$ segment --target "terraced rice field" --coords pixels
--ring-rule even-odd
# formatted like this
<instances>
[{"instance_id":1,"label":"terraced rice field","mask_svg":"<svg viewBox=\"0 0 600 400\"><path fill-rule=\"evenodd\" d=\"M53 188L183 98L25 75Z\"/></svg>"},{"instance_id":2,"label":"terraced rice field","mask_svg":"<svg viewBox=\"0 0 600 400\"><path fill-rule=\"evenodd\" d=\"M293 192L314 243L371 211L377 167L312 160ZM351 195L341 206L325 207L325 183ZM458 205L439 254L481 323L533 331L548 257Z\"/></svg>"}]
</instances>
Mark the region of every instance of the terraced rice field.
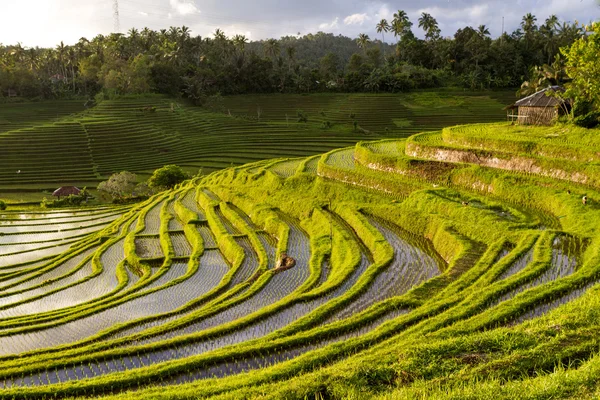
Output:
<instances>
[{"instance_id":1,"label":"terraced rice field","mask_svg":"<svg viewBox=\"0 0 600 400\"><path fill-rule=\"evenodd\" d=\"M460 98L464 107L438 108L435 117L424 118L418 114L418 107L412 110L406 104L421 104L422 99L405 95L387 95L235 96L225 99L223 109L211 110L195 107L160 96L141 97L136 100L118 100L106 101L84 111L82 102L21 103L4 105L0 110L0 199L4 191L10 199L31 190L53 190L60 184L93 187L113 173L125 170L145 175L166 164L179 164L195 175L201 169L205 173L218 169L265 159L283 157L304 157L351 145L361 140L370 140L380 137L403 137L425 130L434 130L458 123L499 121L505 118L503 106L512 101L512 93L507 92L482 95L460 92L438 94L443 98ZM309 123L297 123L296 110L303 109L309 116ZM257 105L265 111L259 120L254 117ZM334 123L330 129L322 129L323 121ZM353 123L355 118L361 128L355 131ZM154 107L154 112L142 111ZM282 174L288 173L284 164Z\"/></svg>"},{"instance_id":2,"label":"terraced rice field","mask_svg":"<svg viewBox=\"0 0 600 400\"><path fill-rule=\"evenodd\" d=\"M556 398L581 397L583 387L596 389L597 345L600 271L599 188L591 181L582 186L576 175L544 173L549 164L526 170L483 162L477 144L484 128L477 126L476 133L463 127L402 138L361 143L315 156L300 154L230 168L188 181L134 206L55 211L6 211L0 213L0 399L77 398L148 398L289 399L486 397L490 389L500 398L514 398L514 393L551 394ZM172 112L167 102L152 115L142 115L139 103L106 103L85 112L88 133L102 127L124 136L130 114L136 112L142 129L130 137L142 150L158 125L180 122L160 143L163 163L187 140L181 129L200 115L234 122L241 133L251 125L286 130L289 121L281 116L301 106L301 95L288 105L266 104L260 122L194 109ZM445 111L427 96L402 102L392 96L374 96L372 109L384 107L393 122L379 122L365 114L360 125L372 131L406 125L402 111L421 117L428 106L437 118ZM368 96L330 96L317 97L317 105L304 111L340 121ZM503 152L525 157L519 146L524 134L503 123L488 128L503 133ZM560 146L574 154L584 145L572 137L553 140L541 133L538 146ZM94 158L96 174L110 169L109 141L92 141L89 146L107 150L104 158ZM453 97L449 107L470 109L484 99ZM543 381L545 374L564 382L564 370L576 383L553 389ZM143 170L151 164L139 153L121 161L120 168L131 162ZM563 170L572 172L579 160L561 159ZM247 113L240 99L231 115ZM586 205L580 201L584 193L591 200ZM396 102L404 109L392 114ZM146 124L145 118L165 118ZM490 144L487 152L501 151Z\"/></svg>"}]
</instances>

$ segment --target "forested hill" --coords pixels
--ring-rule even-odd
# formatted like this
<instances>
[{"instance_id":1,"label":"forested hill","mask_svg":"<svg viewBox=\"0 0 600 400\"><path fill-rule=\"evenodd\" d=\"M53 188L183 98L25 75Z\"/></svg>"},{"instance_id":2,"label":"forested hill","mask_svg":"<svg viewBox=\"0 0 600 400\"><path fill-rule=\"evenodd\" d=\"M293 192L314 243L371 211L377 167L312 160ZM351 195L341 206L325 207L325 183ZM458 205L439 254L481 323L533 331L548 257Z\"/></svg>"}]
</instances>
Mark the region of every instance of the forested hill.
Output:
<instances>
[{"instance_id":1,"label":"forested hill","mask_svg":"<svg viewBox=\"0 0 600 400\"><path fill-rule=\"evenodd\" d=\"M209 38L193 36L187 27L164 29L159 31L131 29L127 34L99 35L91 39L83 38L73 45L58 44L55 48L24 48L20 44L0 45L0 96L26 98L64 98L76 95L91 96L100 93L105 96L154 92L177 96L182 95L200 102L207 96L215 94L334 91L357 92L397 92L411 89L456 85L474 89L515 87L541 70L535 66L549 65L545 75L559 81L564 62L556 56L586 32L582 26L560 21L555 15L541 21L531 14L526 15L517 31L493 39L485 26L460 28L452 37L442 37L434 16L424 13L418 21L410 21L404 12L398 11L392 21L381 20L376 26L382 40L362 34L356 39L319 32L301 37L286 37L251 43L243 34L229 37L219 29ZM418 29L424 31L425 39L417 38ZM382 44L393 40L394 45Z\"/></svg>"}]
</instances>

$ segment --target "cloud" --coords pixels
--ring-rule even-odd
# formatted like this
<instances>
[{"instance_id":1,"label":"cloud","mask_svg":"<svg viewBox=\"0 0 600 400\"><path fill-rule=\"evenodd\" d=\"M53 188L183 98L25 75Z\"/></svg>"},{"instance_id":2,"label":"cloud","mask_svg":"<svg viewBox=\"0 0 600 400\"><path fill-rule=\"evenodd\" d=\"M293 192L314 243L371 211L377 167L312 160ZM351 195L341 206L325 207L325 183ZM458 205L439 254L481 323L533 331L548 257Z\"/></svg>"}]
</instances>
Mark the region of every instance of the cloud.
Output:
<instances>
[{"instance_id":1,"label":"cloud","mask_svg":"<svg viewBox=\"0 0 600 400\"><path fill-rule=\"evenodd\" d=\"M347 25L363 25L365 21L369 21L372 19L366 13L362 13L362 14L357 13L352 15L348 16L344 19L344 24Z\"/></svg>"},{"instance_id":2,"label":"cloud","mask_svg":"<svg viewBox=\"0 0 600 400\"><path fill-rule=\"evenodd\" d=\"M230 0L226 2L213 0L134 0L120 2L121 29L126 31L133 27L139 29L146 27L157 30L172 25L189 25L195 34L209 36L217 27L234 26L229 32L252 33L252 40L277 38L290 33L315 33L319 30L354 37L361 33L377 37L375 26L378 21L384 18L390 22L397 10L405 10L414 24L413 31L419 37L424 38L424 31L418 27L418 19L422 11L430 12L438 22L443 36L451 36L459 29L469 26L476 27L484 23L489 28L494 38L502 33L503 19L505 30L509 33L518 28L524 14L530 12L538 17L538 23L542 23L551 14L556 14L561 21L579 21L583 23L600 19L600 8L596 0L518 0L510 2L503 0L311 0L293 1L263 0ZM82 35L90 39L99 33L108 34L113 31L112 0L0 0L0 15L10 15L15 17L4 19L0 25L0 42L5 44L21 42L25 46L44 46L53 47L62 40L66 43L76 43ZM387 34L384 39L393 42L394 36Z\"/></svg>"},{"instance_id":3,"label":"cloud","mask_svg":"<svg viewBox=\"0 0 600 400\"><path fill-rule=\"evenodd\" d=\"M323 23L319 25L319 29L324 30L328 30L337 29L339 26L339 17L336 17L332 22L328 23Z\"/></svg>"},{"instance_id":4,"label":"cloud","mask_svg":"<svg viewBox=\"0 0 600 400\"><path fill-rule=\"evenodd\" d=\"M169 0L170 6L180 15L184 15L199 14L200 10L196 6L193 0Z\"/></svg>"}]
</instances>

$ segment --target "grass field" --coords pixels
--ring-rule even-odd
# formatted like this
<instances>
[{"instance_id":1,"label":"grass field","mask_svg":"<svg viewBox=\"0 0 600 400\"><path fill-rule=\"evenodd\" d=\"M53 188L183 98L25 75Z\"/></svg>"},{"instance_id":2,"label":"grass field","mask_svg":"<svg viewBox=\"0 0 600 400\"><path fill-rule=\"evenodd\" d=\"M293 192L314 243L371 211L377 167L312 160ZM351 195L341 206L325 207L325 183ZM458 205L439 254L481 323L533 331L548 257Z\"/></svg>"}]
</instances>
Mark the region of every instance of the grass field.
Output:
<instances>
[{"instance_id":1,"label":"grass field","mask_svg":"<svg viewBox=\"0 0 600 400\"><path fill-rule=\"evenodd\" d=\"M128 170L146 178L155 169L167 164L179 164L193 175L265 159L284 157L305 157L352 145L361 140L405 137L417 132L435 130L458 124L500 121L506 118L502 107L514 100L512 92L471 93L459 91L390 95L340 95L336 94L255 96L230 96L208 108L195 107L160 96L154 96L106 101L84 111L82 101L4 104L0 109L0 197L10 202L39 201L59 186L70 185L92 188L113 173ZM298 122L297 111L302 109L308 122Z\"/></svg>"},{"instance_id":2,"label":"grass field","mask_svg":"<svg viewBox=\"0 0 600 400\"><path fill-rule=\"evenodd\" d=\"M384 140L359 142L341 149L323 148L323 155L281 153L285 157L230 167L186 182L134 206L54 211L5 211L0 214L0 399L78 398L145 399L151 398L296 399L594 398L597 394L600 272L600 185L593 172L597 131L581 131L570 127L524 128L502 123L448 127L406 137L407 124L387 125L407 117L398 112L385 121L364 119L360 126ZM303 95L286 104L276 99L263 105L262 121L250 121L252 103L226 98L238 105L221 114L195 109L174 112L158 109L155 115L140 115L139 151L119 160L120 169L131 163L149 169L144 137L176 120L186 123L210 118L213 129L222 126L221 135L253 135L251 127L261 126L282 133L287 129L285 115L295 110ZM140 103L105 103L81 115L92 148L105 149L104 158L93 157L97 174L109 173L111 145L122 135L125 144L131 114ZM397 102L412 113L410 128L427 107L442 116L445 105L426 93L402 99L376 95L369 103ZM175 124L169 135L155 135L167 149L163 161L184 150L185 136ZM449 94L447 117L485 102ZM340 109L338 122L346 111L333 95L319 96L317 108ZM277 262L284 253L297 261L292 268L281 268ZM248 145L248 160L266 158ZM303 130L294 125L289 141L299 140Z\"/></svg>"}]
</instances>

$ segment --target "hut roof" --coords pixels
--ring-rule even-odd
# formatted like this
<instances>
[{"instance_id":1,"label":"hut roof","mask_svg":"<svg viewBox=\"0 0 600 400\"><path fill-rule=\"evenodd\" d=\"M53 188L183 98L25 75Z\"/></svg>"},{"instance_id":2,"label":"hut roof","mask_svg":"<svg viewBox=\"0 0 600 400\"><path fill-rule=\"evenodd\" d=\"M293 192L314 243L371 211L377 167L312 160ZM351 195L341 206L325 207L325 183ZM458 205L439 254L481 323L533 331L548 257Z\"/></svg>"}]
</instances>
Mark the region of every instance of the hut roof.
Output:
<instances>
[{"instance_id":1,"label":"hut roof","mask_svg":"<svg viewBox=\"0 0 600 400\"><path fill-rule=\"evenodd\" d=\"M566 101L562 99L552 96L547 95L547 93L558 92L565 92L564 88L560 86L550 86L520 100L515 103L508 108L527 107L553 107L561 105L565 103Z\"/></svg>"},{"instance_id":2,"label":"hut roof","mask_svg":"<svg viewBox=\"0 0 600 400\"><path fill-rule=\"evenodd\" d=\"M53 196L59 196L57 197L64 196L75 195L79 195L81 191L79 188L72 186L64 186L59 188L52 193Z\"/></svg>"}]
</instances>

